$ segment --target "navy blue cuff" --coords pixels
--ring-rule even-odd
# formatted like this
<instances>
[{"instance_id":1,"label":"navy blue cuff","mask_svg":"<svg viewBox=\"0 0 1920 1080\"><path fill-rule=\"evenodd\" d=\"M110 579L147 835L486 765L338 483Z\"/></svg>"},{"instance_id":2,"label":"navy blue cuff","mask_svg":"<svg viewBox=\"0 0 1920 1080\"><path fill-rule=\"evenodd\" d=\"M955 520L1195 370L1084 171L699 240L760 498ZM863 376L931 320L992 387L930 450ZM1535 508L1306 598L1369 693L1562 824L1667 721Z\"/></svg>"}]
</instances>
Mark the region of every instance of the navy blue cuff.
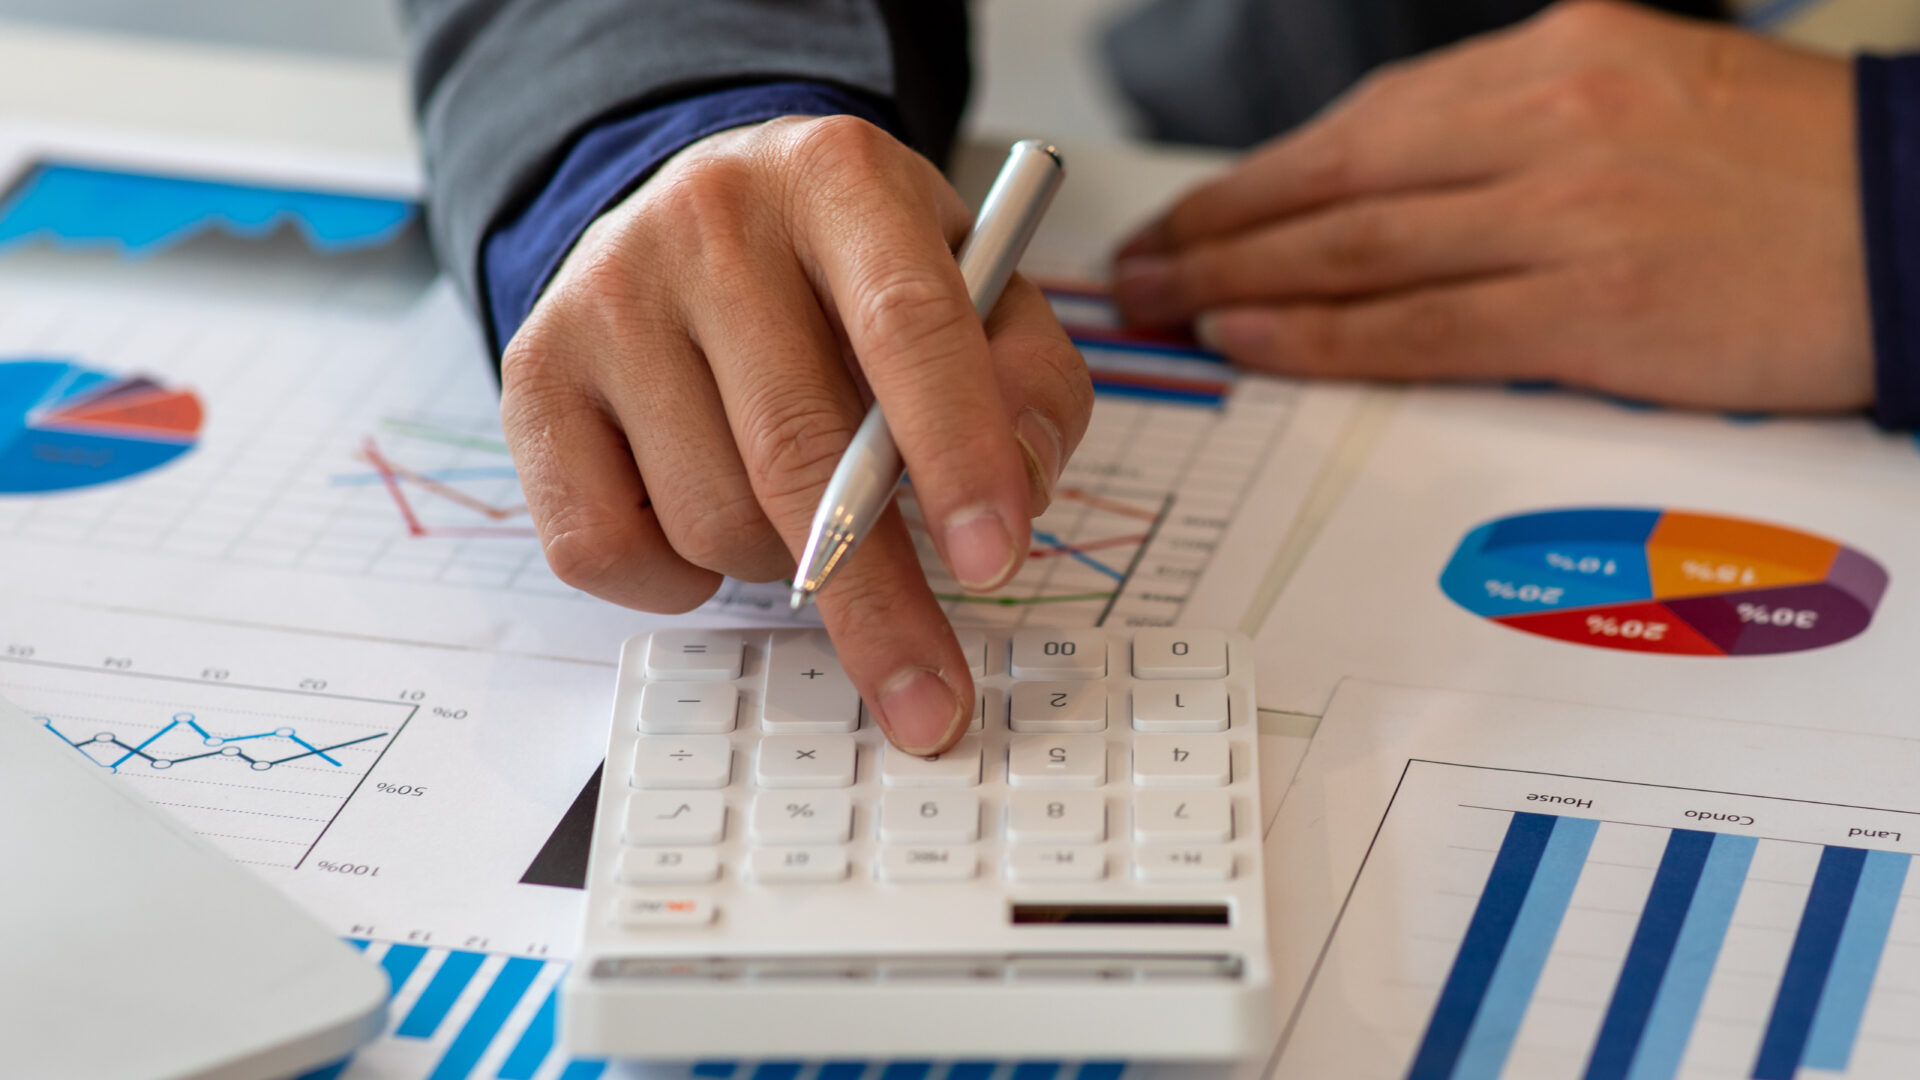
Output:
<instances>
[{"instance_id":1,"label":"navy blue cuff","mask_svg":"<svg viewBox=\"0 0 1920 1080\"><path fill-rule=\"evenodd\" d=\"M1876 400L1872 415L1877 423L1890 428L1920 427L1920 347L1915 320L1920 318L1920 56L1885 58L1862 56L1856 62L1857 133L1864 235L1875 359Z\"/></svg>"},{"instance_id":2,"label":"navy blue cuff","mask_svg":"<svg viewBox=\"0 0 1920 1080\"><path fill-rule=\"evenodd\" d=\"M733 87L659 105L594 126L575 142L543 190L517 215L494 228L483 244L481 290L489 308L485 321L496 358L526 318L541 291L588 225L638 186L676 152L700 139L724 130L789 115L856 115L899 135L900 125L886 105L849 90L822 83L787 81Z\"/></svg>"}]
</instances>

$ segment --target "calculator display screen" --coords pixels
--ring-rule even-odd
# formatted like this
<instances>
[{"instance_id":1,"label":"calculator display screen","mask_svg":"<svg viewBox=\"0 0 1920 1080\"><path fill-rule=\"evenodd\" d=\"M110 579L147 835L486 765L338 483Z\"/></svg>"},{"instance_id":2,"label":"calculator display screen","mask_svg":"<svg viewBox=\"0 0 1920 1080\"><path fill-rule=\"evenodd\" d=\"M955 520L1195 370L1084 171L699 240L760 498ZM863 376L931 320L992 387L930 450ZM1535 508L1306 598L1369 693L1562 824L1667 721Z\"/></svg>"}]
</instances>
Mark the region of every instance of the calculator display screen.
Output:
<instances>
[{"instance_id":1,"label":"calculator display screen","mask_svg":"<svg viewBox=\"0 0 1920 1080\"><path fill-rule=\"evenodd\" d=\"M1228 904L1014 904L1011 909L1011 921L1017 925L1049 925L1072 924L1105 925L1229 925L1231 921Z\"/></svg>"}]
</instances>

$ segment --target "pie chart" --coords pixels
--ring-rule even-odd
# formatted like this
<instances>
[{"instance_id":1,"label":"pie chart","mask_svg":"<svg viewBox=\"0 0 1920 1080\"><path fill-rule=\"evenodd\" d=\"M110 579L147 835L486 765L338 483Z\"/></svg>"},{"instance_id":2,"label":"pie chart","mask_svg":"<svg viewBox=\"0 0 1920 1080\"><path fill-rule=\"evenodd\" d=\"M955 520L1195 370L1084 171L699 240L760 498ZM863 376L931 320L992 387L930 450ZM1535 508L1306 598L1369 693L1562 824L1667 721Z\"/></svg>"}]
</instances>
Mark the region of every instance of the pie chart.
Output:
<instances>
[{"instance_id":1,"label":"pie chart","mask_svg":"<svg viewBox=\"0 0 1920 1080\"><path fill-rule=\"evenodd\" d=\"M1443 592L1463 608L1490 621L1533 634L1597 648L1689 656L1744 656L1789 653L1835 645L1866 631L1890 579L1881 565L1861 551L1819 536L1773 524L1684 510L1603 507L1544 510L1507 517L1477 527L1464 538L1439 579Z\"/></svg>"},{"instance_id":2,"label":"pie chart","mask_svg":"<svg viewBox=\"0 0 1920 1080\"><path fill-rule=\"evenodd\" d=\"M193 392L169 388L152 379L93 370L63 358L0 359L0 495L49 493L109 483L147 472L180 457L195 446L204 416L200 400Z\"/></svg>"}]
</instances>

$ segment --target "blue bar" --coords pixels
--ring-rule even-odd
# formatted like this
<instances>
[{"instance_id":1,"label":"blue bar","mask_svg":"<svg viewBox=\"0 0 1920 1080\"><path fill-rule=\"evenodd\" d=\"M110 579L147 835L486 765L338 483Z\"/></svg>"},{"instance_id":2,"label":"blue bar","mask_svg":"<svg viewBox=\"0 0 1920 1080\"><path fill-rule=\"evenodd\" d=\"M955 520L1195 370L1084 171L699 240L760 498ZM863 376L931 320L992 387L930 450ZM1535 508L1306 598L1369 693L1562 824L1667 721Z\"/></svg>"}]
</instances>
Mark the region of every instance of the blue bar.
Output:
<instances>
[{"instance_id":1,"label":"blue bar","mask_svg":"<svg viewBox=\"0 0 1920 1080\"><path fill-rule=\"evenodd\" d=\"M426 954L426 948L417 945L395 944L390 946L380 963L388 976L390 984L389 1000L398 993Z\"/></svg>"},{"instance_id":2,"label":"blue bar","mask_svg":"<svg viewBox=\"0 0 1920 1080\"><path fill-rule=\"evenodd\" d=\"M397 1030L397 1037L426 1039L431 1037L484 959L483 954L466 951L451 951Z\"/></svg>"},{"instance_id":3,"label":"blue bar","mask_svg":"<svg viewBox=\"0 0 1920 1080\"><path fill-rule=\"evenodd\" d=\"M430 1075L428 1080L465 1080L484 1053L498 1035L507 1018L546 962L521 956L507 960Z\"/></svg>"},{"instance_id":4,"label":"blue bar","mask_svg":"<svg viewBox=\"0 0 1920 1080\"><path fill-rule=\"evenodd\" d=\"M866 1062L851 1061L823 1062L817 1073L816 1080L860 1080L867 1070Z\"/></svg>"},{"instance_id":5,"label":"blue bar","mask_svg":"<svg viewBox=\"0 0 1920 1080\"><path fill-rule=\"evenodd\" d=\"M932 1068L931 1062L892 1062L883 1067L880 1080L925 1080Z\"/></svg>"},{"instance_id":6,"label":"blue bar","mask_svg":"<svg viewBox=\"0 0 1920 1080\"><path fill-rule=\"evenodd\" d=\"M1011 1080L1054 1080L1060 1070L1060 1063L1040 1061L1018 1063L1013 1068Z\"/></svg>"},{"instance_id":7,"label":"blue bar","mask_svg":"<svg viewBox=\"0 0 1920 1080\"><path fill-rule=\"evenodd\" d=\"M1489 981L1481 1006L1467 1035L1453 1074L1455 1080L1496 1080L1502 1072L1582 870L1599 824L1598 820L1559 817L1541 857L1530 889L1521 905L1506 946Z\"/></svg>"},{"instance_id":8,"label":"blue bar","mask_svg":"<svg viewBox=\"0 0 1920 1080\"><path fill-rule=\"evenodd\" d=\"M1813 1019L1826 984L1867 853L1861 849L1828 846L1823 851L1752 1074L1753 1080L1793 1080L1804 1054Z\"/></svg>"},{"instance_id":9,"label":"blue bar","mask_svg":"<svg viewBox=\"0 0 1920 1080\"><path fill-rule=\"evenodd\" d=\"M498 1080L531 1080L551 1050L556 1034L555 1026L558 992L557 986L547 996L497 1073Z\"/></svg>"},{"instance_id":10,"label":"blue bar","mask_svg":"<svg viewBox=\"0 0 1920 1080\"><path fill-rule=\"evenodd\" d=\"M364 952L370 943L366 939L346 938L346 943L357 950Z\"/></svg>"},{"instance_id":11,"label":"blue bar","mask_svg":"<svg viewBox=\"0 0 1920 1080\"><path fill-rule=\"evenodd\" d=\"M802 1063L794 1062L764 1062L757 1066L752 1075L752 1080L795 1080L803 1067Z\"/></svg>"},{"instance_id":12,"label":"blue bar","mask_svg":"<svg viewBox=\"0 0 1920 1080\"><path fill-rule=\"evenodd\" d=\"M606 1068L606 1061L597 1059L575 1059L568 1064L561 1074L559 1080L599 1080Z\"/></svg>"},{"instance_id":13,"label":"blue bar","mask_svg":"<svg viewBox=\"0 0 1920 1080\"><path fill-rule=\"evenodd\" d=\"M1120 1080L1127 1064L1123 1062L1085 1062L1080 1069L1076 1080Z\"/></svg>"},{"instance_id":14,"label":"blue bar","mask_svg":"<svg viewBox=\"0 0 1920 1080\"><path fill-rule=\"evenodd\" d=\"M953 1063L949 1070L947 1080L989 1080L998 1068L997 1063L981 1061L962 1061Z\"/></svg>"},{"instance_id":15,"label":"blue bar","mask_svg":"<svg viewBox=\"0 0 1920 1080\"><path fill-rule=\"evenodd\" d=\"M1663 983L1715 837L1710 833L1691 830L1674 830L1669 837L1586 1068L1584 1080L1626 1080L1647 1026L1656 997Z\"/></svg>"},{"instance_id":16,"label":"blue bar","mask_svg":"<svg viewBox=\"0 0 1920 1080\"><path fill-rule=\"evenodd\" d=\"M740 1063L731 1061L703 1061L694 1063L691 1070L692 1075L710 1080L726 1080L734 1075Z\"/></svg>"},{"instance_id":17,"label":"blue bar","mask_svg":"<svg viewBox=\"0 0 1920 1080\"><path fill-rule=\"evenodd\" d=\"M1452 1075L1466 1039L1507 942L1557 820L1551 816L1516 812L1512 819L1406 1080L1446 1080Z\"/></svg>"},{"instance_id":18,"label":"blue bar","mask_svg":"<svg viewBox=\"0 0 1920 1080\"><path fill-rule=\"evenodd\" d=\"M1627 1080L1672 1080L1677 1074L1712 973L1716 965L1757 844L1756 838L1724 834L1716 835L1666 972Z\"/></svg>"},{"instance_id":19,"label":"blue bar","mask_svg":"<svg viewBox=\"0 0 1920 1080\"><path fill-rule=\"evenodd\" d=\"M1872 850L1865 857L1851 909L1839 939L1829 977L1818 1006L1801 1063L1803 1067L1845 1072L1910 864L1910 855Z\"/></svg>"},{"instance_id":20,"label":"blue bar","mask_svg":"<svg viewBox=\"0 0 1920 1080\"><path fill-rule=\"evenodd\" d=\"M349 1057L329 1065L318 1068L297 1078L297 1080L335 1080L351 1062L352 1058Z\"/></svg>"}]
</instances>

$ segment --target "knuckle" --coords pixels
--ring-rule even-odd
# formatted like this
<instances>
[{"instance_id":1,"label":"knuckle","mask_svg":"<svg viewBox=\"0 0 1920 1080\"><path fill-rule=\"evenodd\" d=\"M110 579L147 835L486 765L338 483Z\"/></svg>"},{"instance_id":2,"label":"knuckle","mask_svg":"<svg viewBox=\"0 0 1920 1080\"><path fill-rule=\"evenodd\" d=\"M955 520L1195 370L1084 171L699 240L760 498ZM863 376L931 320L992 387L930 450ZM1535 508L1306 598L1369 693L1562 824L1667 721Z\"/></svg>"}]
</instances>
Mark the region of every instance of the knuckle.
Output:
<instances>
[{"instance_id":1,"label":"knuckle","mask_svg":"<svg viewBox=\"0 0 1920 1080\"><path fill-rule=\"evenodd\" d=\"M972 317L972 308L963 305L945 280L931 269L898 269L860 290L851 327L855 339L873 343L886 352L891 363L932 363L951 354L957 342L965 341L969 330L976 336L983 333Z\"/></svg>"},{"instance_id":2,"label":"knuckle","mask_svg":"<svg viewBox=\"0 0 1920 1080\"><path fill-rule=\"evenodd\" d=\"M647 218L665 227L675 239L700 245L698 250L705 251L713 244L728 244L746 231L760 200L757 195L758 182L753 164L737 157L713 156L686 164L653 197Z\"/></svg>"},{"instance_id":3,"label":"knuckle","mask_svg":"<svg viewBox=\"0 0 1920 1080\"><path fill-rule=\"evenodd\" d=\"M1587 311L1604 318L1628 322L1645 317L1660 304L1657 270L1644 258L1632 253L1616 253L1587 259L1583 273L1582 290Z\"/></svg>"},{"instance_id":4,"label":"knuckle","mask_svg":"<svg viewBox=\"0 0 1920 1080\"><path fill-rule=\"evenodd\" d=\"M1363 272L1374 268L1386 261L1391 244L1391 230L1385 216L1374 210L1357 208L1341 214L1330 224L1320 258L1333 269L1351 272Z\"/></svg>"},{"instance_id":5,"label":"knuckle","mask_svg":"<svg viewBox=\"0 0 1920 1080\"><path fill-rule=\"evenodd\" d=\"M823 396L804 396L788 393L776 407L746 408L751 417L745 428L751 433L744 454L753 488L764 505L773 506L815 494L828 481L836 462L851 440L852 428L836 403Z\"/></svg>"},{"instance_id":6,"label":"knuckle","mask_svg":"<svg viewBox=\"0 0 1920 1080\"><path fill-rule=\"evenodd\" d=\"M1625 5L1611 0L1562 0L1541 14L1538 24L1542 32L1565 44L1579 45L1599 35L1615 32L1622 23L1630 20L1631 14Z\"/></svg>"},{"instance_id":7,"label":"knuckle","mask_svg":"<svg viewBox=\"0 0 1920 1080\"><path fill-rule=\"evenodd\" d=\"M771 527L749 491L723 496L687 515L674 517L668 528L669 539L683 558L697 566L724 573L751 564L772 537Z\"/></svg>"},{"instance_id":8,"label":"knuckle","mask_svg":"<svg viewBox=\"0 0 1920 1080\"><path fill-rule=\"evenodd\" d=\"M831 115L812 120L798 128L789 149L793 161L804 174L825 173L872 176L896 156L901 146L893 137L864 119L848 115Z\"/></svg>"},{"instance_id":9,"label":"knuckle","mask_svg":"<svg viewBox=\"0 0 1920 1080\"><path fill-rule=\"evenodd\" d=\"M559 579L570 586L590 593L599 591L614 580L616 571L626 563L639 545L640 538L633 527L616 519L599 516L576 505L559 509L546 523L543 530L545 554L550 568Z\"/></svg>"}]
</instances>

